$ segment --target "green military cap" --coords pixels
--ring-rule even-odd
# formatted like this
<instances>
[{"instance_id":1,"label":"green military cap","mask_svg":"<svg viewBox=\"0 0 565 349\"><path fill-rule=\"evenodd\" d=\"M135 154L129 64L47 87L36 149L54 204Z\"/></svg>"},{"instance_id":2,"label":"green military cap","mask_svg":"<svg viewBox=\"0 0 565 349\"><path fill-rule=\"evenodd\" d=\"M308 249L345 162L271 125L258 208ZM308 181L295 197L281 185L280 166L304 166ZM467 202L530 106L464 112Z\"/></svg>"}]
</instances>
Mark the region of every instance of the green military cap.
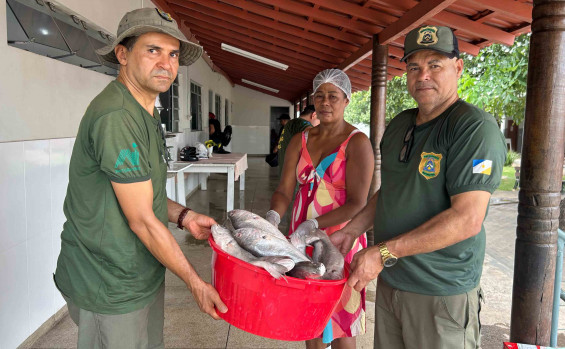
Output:
<instances>
[{"instance_id":1,"label":"green military cap","mask_svg":"<svg viewBox=\"0 0 565 349\"><path fill-rule=\"evenodd\" d=\"M443 54L450 58L456 57L459 58L459 51L457 38L450 28L442 26L425 26L414 29L407 34L404 45L404 57L400 60L403 62L413 53L424 50L433 50Z\"/></svg>"},{"instance_id":2,"label":"green military cap","mask_svg":"<svg viewBox=\"0 0 565 349\"><path fill-rule=\"evenodd\" d=\"M151 32L157 32L167 34L179 40L180 44L179 64L185 66L192 64L201 56L203 50L201 46L189 41L179 29L175 20L167 13L155 8L142 8L126 13L120 22L117 33L117 37L111 45L96 50L96 53L104 60L113 63L119 64L114 52L114 48L126 38L138 36Z\"/></svg>"}]
</instances>

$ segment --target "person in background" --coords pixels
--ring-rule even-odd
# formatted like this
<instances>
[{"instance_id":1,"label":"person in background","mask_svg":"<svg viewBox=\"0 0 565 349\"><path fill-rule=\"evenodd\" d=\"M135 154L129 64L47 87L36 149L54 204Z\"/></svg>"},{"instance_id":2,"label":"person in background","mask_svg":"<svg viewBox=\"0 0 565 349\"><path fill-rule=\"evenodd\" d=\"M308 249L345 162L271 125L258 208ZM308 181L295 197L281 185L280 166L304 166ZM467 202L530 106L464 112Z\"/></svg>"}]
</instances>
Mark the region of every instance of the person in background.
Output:
<instances>
[{"instance_id":1,"label":"person in background","mask_svg":"<svg viewBox=\"0 0 565 349\"><path fill-rule=\"evenodd\" d=\"M89 105L81 121L70 161L68 189L64 204L65 221L61 237L61 249L54 278L56 285L66 300L71 318L78 326L78 348L163 348L165 267L182 279L192 294L201 310L216 319L220 319L215 310L226 313L227 309L212 285L201 279L184 255L174 237L168 229L168 222L175 222L179 228L186 228L197 239L207 239L215 220L167 199L166 190L167 164L165 158L165 143L155 102L157 95L168 90L177 75L179 65L190 65L201 56L202 47L187 40L169 14L154 8L145 8L128 12L120 21L116 40L112 44L97 51L102 59L120 65L118 78L110 83Z\"/></svg>"},{"instance_id":2,"label":"person in background","mask_svg":"<svg viewBox=\"0 0 565 349\"><path fill-rule=\"evenodd\" d=\"M280 141L281 136L285 126L290 120L290 116L289 115L285 113L286 114L281 114L278 119L281 127L277 136L277 140L274 147L272 149L271 153L278 154L278 149L279 151L278 145Z\"/></svg>"},{"instance_id":3,"label":"person in background","mask_svg":"<svg viewBox=\"0 0 565 349\"><path fill-rule=\"evenodd\" d=\"M284 127L281 134L278 145L278 149L279 167L278 165L279 172L279 176L281 175L283 166L286 149L291 139L294 135L303 131L310 128L317 126L320 122L316 115L315 109L314 105L307 105L301 113L299 118L296 118L288 121Z\"/></svg>"},{"instance_id":4,"label":"person in background","mask_svg":"<svg viewBox=\"0 0 565 349\"><path fill-rule=\"evenodd\" d=\"M480 348L480 311L482 294L480 280L485 252L485 230L483 224L488 208L490 196L499 186L506 155L505 140L493 116L458 98L458 81L463 71L463 62L459 55L457 39L449 27L425 26L413 30L406 35L402 61L406 62L408 91L417 103L417 108L404 111L391 120L381 140L382 163L381 168L382 183L380 189L370 200L367 206L345 227L329 238L345 253L367 229L373 226L376 245L358 252L352 262L348 285L359 290L378 277L375 311L374 348L403 348L410 347L444 349Z\"/></svg>"},{"instance_id":5,"label":"person in background","mask_svg":"<svg viewBox=\"0 0 565 349\"><path fill-rule=\"evenodd\" d=\"M351 84L347 75L339 69L329 69L318 73L313 82L314 102L319 125L295 135L291 140L287 148L281 179L278 187L272 196L270 211L267 212L266 219L277 228L292 199L297 182L299 187L295 195L289 234L307 231L317 227L330 235L347 225L349 220L365 206L374 168L374 157L369 139L361 132L344 120L344 111L351 98ZM346 287L336 309L321 338L306 341L306 348L325 348L328 342L335 349L356 347L355 336L365 333L365 290ZM346 264L351 261L355 253L366 247L366 237L363 233L351 246L345 258Z\"/></svg>"},{"instance_id":6,"label":"person in background","mask_svg":"<svg viewBox=\"0 0 565 349\"><path fill-rule=\"evenodd\" d=\"M210 118L209 121L209 139L213 141L215 145L213 146L213 150L214 152L218 152L223 141L223 135L222 135L220 122L216 119L214 118Z\"/></svg>"}]
</instances>

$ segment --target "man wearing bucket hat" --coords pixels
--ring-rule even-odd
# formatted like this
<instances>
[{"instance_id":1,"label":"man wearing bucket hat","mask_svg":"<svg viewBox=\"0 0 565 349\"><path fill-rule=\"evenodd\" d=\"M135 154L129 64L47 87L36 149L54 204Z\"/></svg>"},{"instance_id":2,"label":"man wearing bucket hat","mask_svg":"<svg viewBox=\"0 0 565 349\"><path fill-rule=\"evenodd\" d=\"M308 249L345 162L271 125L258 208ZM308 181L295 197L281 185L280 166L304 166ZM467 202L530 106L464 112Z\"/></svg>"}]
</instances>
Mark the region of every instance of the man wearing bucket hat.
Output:
<instances>
[{"instance_id":1,"label":"man wearing bucket hat","mask_svg":"<svg viewBox=\"0 0 565 349\"><path fill-rule=\"evenodd\" d=\"M157 95L168 90L176 77L179 65L190 65L200 57L203 48L188 41L178 29L176 23L168 14L153 8L143 8L127 13L120 22L116 39L113 44L96 51L104 60L120 64L119 75L90 104L81 122L70 161L68 190L64 205L66 220L61 236L62 242L54 281L67 302L70 315L79 328L78 348L104 347L115 348L163 348L164 302L164 288L165 268L169 269L184 281L202 311L217 319L216 308L222 312L228 311L214 288L200 278L183 254L167 226L169 221L177 223L179 228L187 228L195 238L206 240L215 221L167 199L166 192L166 148L159 114L154 105Z\"/></svg>"},{"instance_id":2,"label":"man wearing bucket hat","mask_svg":"<svg viewBox=\"0 0 565 349\"><path fill-rule=\"evenodd\" d=\"M499 186L506 152L504 139L493 116L474 106L458 99L457 84L463 70L456 37L448 27L426 26L410 31L405 40L405 54L402 60L406 62L408 90L418 104L417 108L404 111L395 117L386 129L381 143L382 165L382 182L380 190L370 199L367 205L345 228L331 236L332 241L344 252L362 232L373 226L376 245L358 252L351 263L351 273L347 283L356 289L364 287L369 281L378 277L375 316L374 348L478 348L480 344L480 329L479 314L482 295L480 280L485 250L485 231L483 226L491 193Z\"/></svg>"}]
</instances>

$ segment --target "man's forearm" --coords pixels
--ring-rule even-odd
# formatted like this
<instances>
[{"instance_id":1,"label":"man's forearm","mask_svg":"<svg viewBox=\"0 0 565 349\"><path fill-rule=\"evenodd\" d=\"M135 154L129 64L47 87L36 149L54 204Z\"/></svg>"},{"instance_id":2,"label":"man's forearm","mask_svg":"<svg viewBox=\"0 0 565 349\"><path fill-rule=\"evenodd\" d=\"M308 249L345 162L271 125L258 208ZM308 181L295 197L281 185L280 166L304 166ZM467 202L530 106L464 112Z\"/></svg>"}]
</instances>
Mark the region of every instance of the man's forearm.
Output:
<instances>
[{"instance_id":1,"label":"man's forearm","mask_svg":"<svg viewBox=\"0 0 565 349\"><path fill-rule=\"evenodd\" d=\"M347 227L348 231L353 231L359 236L365 232L373 226L376 209L376 205L379 193L378 190L369 200L364 208L348 223Z\"/></svg>"},{"instance_id":2,"label":"man's forearm","mask_svg":"<svg viewBox=\"0 0 565 349\"><path fill-rule=\"evenodd\" d=\"M184 281L187 286L191 289L194 282L202 281L201 279L183 254L177 242L167 228L155 217L149 219L130 227L142 242L157 260L176 275Z\"/></svg>"},{"instance_id":3,"label":"man's forearm","mask_svg":"<svg viewBox=\"0 0 565 349\"><path fill-rule=\"evenodd\" d=\"M180 214L185 207L172 200L168 199L167 200L168 218L169 222L177 223Z\"/></svg>"},{"instance_id":4,"label":"man's forearm","mask_svg":"<svg viewBox=\"0 0 565 349\"><path fill-rule=\"evenodd\" d=\"M472 196L467 196L466 201L462 201L448 209L440 213L416 228L406 233L385 242L390 252L400 257L432 252L455 244L476 235L480 232L486 211L490 194L486 192L473 192Z\"/></svg>"}]
</instances>

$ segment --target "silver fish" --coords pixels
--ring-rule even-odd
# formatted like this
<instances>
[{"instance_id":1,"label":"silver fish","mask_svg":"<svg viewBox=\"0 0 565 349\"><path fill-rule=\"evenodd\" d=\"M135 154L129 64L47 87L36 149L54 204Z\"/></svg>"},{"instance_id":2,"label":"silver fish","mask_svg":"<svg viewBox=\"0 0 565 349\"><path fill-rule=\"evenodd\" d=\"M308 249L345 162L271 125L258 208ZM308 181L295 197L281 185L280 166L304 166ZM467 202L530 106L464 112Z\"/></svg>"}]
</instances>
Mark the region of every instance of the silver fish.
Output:
<instances>
[{"instance_id":1,"label":"silver fish","mask_svg":"<svg viewBox=\"0 0 565 349\"><path fill-rule=\"evenodd\" d=\"M234 232L233 236L239 245L257 257L268 256L287 256L293 260L296 263L304 261L310 261L309 258L298 250L285 239L282 239L256 228L240 228Z\"/></svg>"},{"instance_id":2,"label":"silver fish","mask_svg":"<svg viewBox=\"0 0 565 349\"><path fill-rule=\"evenodd\" d=\"M325 280L339 280L343 278L344 260L343 256L338 249L334 246L326 233L319 229L314 229L307 233L293 238L295 234L291 234L291 243L301 245L310 245L314 247L312 255L312 261L323 263L326 268L326 271L322 278Z\"/></svg>"},{"instance_id":3,"label":"silver fish","mask_svg":"<svg viewBox=\"0 0 565 349\"><path fill-rule=\"evenodd\" d=\"M260 216L245 210L237 209L229 212L228 216L235 229L248 228L255 228L275 236L282 239L286 239L286 237L276 228L270 223L266 220Z\"/></svg>"},{"instance_id":4,"label":"silver fish","mask_svg":"<svg viewBox=\"0 0 565 349\"><path fill-rule=\"evenodd\" d=\"M300 262L296 263L295 267L286 274L296 278L307 279L320 279L325 273L326 269L324 265L325 264L308 261L304 262Z\"/></svg>"},{"instance_id":5,"label":"silver fish","mask_svg":"<svg viewBox=\"0 0 565 349\"><path fill-rule=\"evenodd\" d=\"M278 279L282 277L284 278L284 274L292 269L295 264L291 258L284 256L274 256L262 258L258 258L242 248L236 241L228 229L219 225L213 225L211 229L215 243L225 252L243 261L264 269L275 278Z\"/></svg>"}]
</instances>

